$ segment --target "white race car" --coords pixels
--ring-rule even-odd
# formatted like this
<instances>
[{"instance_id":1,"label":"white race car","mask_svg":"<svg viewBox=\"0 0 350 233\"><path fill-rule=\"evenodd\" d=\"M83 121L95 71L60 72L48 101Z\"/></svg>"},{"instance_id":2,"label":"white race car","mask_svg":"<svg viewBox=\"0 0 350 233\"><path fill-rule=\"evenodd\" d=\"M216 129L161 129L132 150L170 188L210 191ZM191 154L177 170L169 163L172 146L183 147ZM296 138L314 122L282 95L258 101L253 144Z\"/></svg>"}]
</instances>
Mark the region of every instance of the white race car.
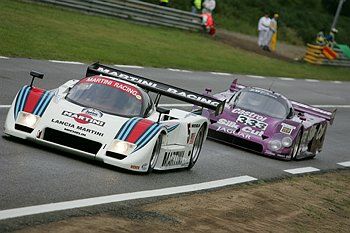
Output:
<instances>
[{"instance_id":1,"label":"white race car","mask_svg":"<svg viewBox=\"0 0 350 233\"><path fill-rule=\"evenodd\" d=\"M32 83L23 87L16 96L8 113L4 133L16 137L30 140L77 154L93 158L121 168L142 172L150 172L154 169L163 170L182 168L192 168L198 159L203 142L206 137L209 123L206 118L186 111L175 109L168 110L157 107L161 95L178 99L190 103L214 110L219 114L223 109L224 103L212 98L138 76L103 65L96 63L88 67L86 77L80 80L71 80L53 90L43 90L32 85L34 78L43 78L43 74L32 71ZM150 97L148 92L157 93L154 102Z\"/></svg>"}]
</instances>

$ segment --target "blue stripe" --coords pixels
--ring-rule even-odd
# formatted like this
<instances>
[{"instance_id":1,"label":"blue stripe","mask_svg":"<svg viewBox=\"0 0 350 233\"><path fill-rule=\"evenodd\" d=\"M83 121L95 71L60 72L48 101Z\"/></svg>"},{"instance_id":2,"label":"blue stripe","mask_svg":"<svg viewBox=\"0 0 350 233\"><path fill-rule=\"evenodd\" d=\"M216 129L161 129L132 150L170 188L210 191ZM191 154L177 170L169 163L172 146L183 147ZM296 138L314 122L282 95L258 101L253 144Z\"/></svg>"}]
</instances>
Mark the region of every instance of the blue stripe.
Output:
<instances>
[{"instance_id":1,"label":"blue stripe","mask_svg":"<svg viewBox=\"0 0 350 233\"><path fill-rule=\"evenodd\" d=\"M141 143L144 139L145 138L150 134L151 134L153 130L157 127L158 124L154 123L153 125L149 127L145 133L135 142L136 145L140 145L138 144Z\"/></svg>"},{"instance_id":2,"label":"blue stripe","mask_svg":"<svg viewBox=\"0 0 350 233\"><path fill-rule=\"evenodd\" d=\"M170 132L177 128L179 125L178 123L177 125L175 125L166 129L168 130L166 131Z\"/></svg>"},{"instance_id":3,"label":"blue stripe","mask_svg":"<svg viewBox=\"0 0 350 233\"><path fill-rule=\"evenodd\" d=\"M20 99L19 103L19 107L17 111L16 118L18 114L18 113L24 109L24 105L26 101L30 88L31 87L27 86L25 87Z\"/></svg>"},{"instance_id":4,"label":"blue stripe","mask_svg":"<svg viewBox=\"0 0 350 233\"><path fill-rule=\"evenodd\" d=\"M133 118L131 119L130 119L126 122L125 122L115 137L115 139L121 140L120 139L121 135L125 132L126 128L130 125L131 122L137 119L138 118Z\"/></svg>"},{"instance_id":5,"label":"blue stripe","mask_svg":"<svg viewBox=\"0 0 350 233\"><path fill-rule=\"evenodd\" d=\"M42 116L47 107L51 100L53 96L53 93L49 93L49 95L46 99L42 107L41 108L41 109L38 114L40 117Z\"/></svg>"},{"instance_id":6,"label":"blue stripe","mask_svg":"<svg viewBox=\"0 0 350 233\"><path fill-rule=\"evenodd\" d=\"M142 118L137 118L136 120L132 122L128 128L126 128L125 133L120 137L121 138L119 139L124 141L130 133L134 127L141 119Z\"/></svg>"},{"instance_id":7,"label":"blue stripe","mask_svg":"<svg viewBox=\"0 0 350 233\"><path fill-rule=\"evenodd\" d=\"M24 91L27 87L26 85L25 87L24 87L19 91L16 101L15 106L15 110L14 115L15 113L15 117L16 119L19 111L19 109L20 105Z\"/></svg>"},{"instance_id":8,"label":"blue stripe","mask_svg":"<svg viewBox=\"0 0 350 233\"><path fill-rule=\"evenodd\" d=\"M34 115L38 115L38 113L40 110L42 106L44 101L48 94L48 92L45 92L44 95L42 95L39 101L35 107L35 109L33 113Z\"/></svg>"},{"instance_id":9,"label":"blue stripe","mask_svg":"<svg viewBox=\"0 0 350 233\"><path fill-rule=\"evenodd\" d=\"M156 126L153 131L151 131L145 140L141 142L142 143L136 146L138 147L134 150L136 151L140 149L144 146L158 133L162 126L160 125L156 124L153 126Z\"/></svg>"}]
</instances>

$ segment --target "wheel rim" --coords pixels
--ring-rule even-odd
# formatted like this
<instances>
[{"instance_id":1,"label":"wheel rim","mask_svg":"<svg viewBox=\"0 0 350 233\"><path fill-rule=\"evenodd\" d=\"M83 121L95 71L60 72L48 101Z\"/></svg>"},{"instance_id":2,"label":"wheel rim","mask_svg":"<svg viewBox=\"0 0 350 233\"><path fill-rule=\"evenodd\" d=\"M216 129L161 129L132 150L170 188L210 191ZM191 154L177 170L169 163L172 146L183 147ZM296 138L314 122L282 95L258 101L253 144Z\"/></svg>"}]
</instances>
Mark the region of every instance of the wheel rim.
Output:
<instances>
[{"instance_id":1,"label":"wheel rim","mask_svg":"<svg viewBox=\"0 0 350 233\"><path fill-rule=\"evenodd\" d=\"M202 137L203 139L204 133L203 127L202 129L201 127L200 131L197 136L194 143L192 154L192 161L194 162L198 159L201 149L203 142Z\"/></svg>"},{"instance_id":2,"label":"wheel rim","mask_svg":"<svg viewBox=\"0 0 350 233\"><path fill-rule=\"evenodd\" d=\"M156 142L156 144L153 151L152 156L150 163L150 167L153 168L154 168L158 159L159 153L160 155L161 140L161 136L159 136Z\"/></svg>"}]
</instances>

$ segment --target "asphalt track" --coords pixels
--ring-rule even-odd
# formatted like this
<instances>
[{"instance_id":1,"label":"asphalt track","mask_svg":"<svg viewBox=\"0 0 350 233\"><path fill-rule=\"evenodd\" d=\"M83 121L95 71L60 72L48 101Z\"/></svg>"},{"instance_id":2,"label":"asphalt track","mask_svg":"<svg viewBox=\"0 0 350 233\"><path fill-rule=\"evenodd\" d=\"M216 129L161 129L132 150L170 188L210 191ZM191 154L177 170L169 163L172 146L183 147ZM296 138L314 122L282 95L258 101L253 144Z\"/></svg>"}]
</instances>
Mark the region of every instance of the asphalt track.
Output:
<instances>
[{"instance_id":1,"label":"asphalt track","mask_svg":"<svg viewBox=\"0 0 350 233\"><path fill-rule=\"evenodd\" d=\"M270 78L210 72L195 72L183 70L131 67L122 67L121 69L153 79L198 92L203 92L204 88L211 87L216 92L227 89L234 77L238 77L241 84L263 87L267 88L271 86L273 90L284 94L291 99L314 105L321 105L331 109L339 106L334 123L328 130L323 152L314 159L301 161L286 162L268 158L208 140L205 143L200 158L194 168L189 171L158 172L147 175L142 175L128 172L87 159L37 146L18 140L13 140L6 137L1 132L0 143L0 211L16 208L30 206L104 196L188 185L242 176L250 176L260 180L265 179L277 178L292 175L285 170L300 168L304 171L324 171L343 168L342 163L350 161L350 126L349 122L350 116L350 82L317 81L309 80L297 80L280 77L276 78ZM70 79L81 79L88 65L76 63L65 63L27 59L6 59L0 56L0 125L4 124L8 108L19 88L30 82L29 71L36 70L45 73L44 80L35 80L36 85L42 88L52 89ZM168 104L182 103L164 97L162 104Z\"/></svg>"}]
</instances>

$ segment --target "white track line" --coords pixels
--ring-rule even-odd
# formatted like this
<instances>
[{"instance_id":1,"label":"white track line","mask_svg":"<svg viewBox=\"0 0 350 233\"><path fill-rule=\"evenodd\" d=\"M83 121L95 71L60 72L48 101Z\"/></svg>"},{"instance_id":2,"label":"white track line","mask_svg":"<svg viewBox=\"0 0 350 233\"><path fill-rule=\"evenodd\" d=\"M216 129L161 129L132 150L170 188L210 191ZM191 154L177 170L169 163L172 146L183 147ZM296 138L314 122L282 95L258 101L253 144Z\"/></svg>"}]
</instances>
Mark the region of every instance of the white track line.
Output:
<instances>
[{"instance_id":1,"label":"white track line","mask_svg":"<svg viewBox=\"0 0 350 233\"><path fill-rule=\"evenodd\" d=\"M260 79L264 79L267 77L262 76L252 75L247 75L247 77Z\"/></svg>"},{"instance_id":2,"label":"white track line","mask_svg":"<svg viewBox=\"0 0 350 233\"><path fill-rule=\"evenodd\" d=\"M319 80L313 79L305 79L305 81L310 82L321 82Z\"/></svg>"},{"instance_id":3,"label":"white track line","mask_svg":"<svg viewBox=\"0 0 350 233\"><path fill-rule=\"evenodd\" d=\"M181 72L188 73L192 73L192 71L179 69L172 68L168 68L166 69L170 71Z\"/></svg>"},{"instance_id":4,"label":"white track line","mask_svg":"<svg viewBox=\"0 0 350 233\"><path fill-rule=\"evenodd\" d=\"M338 84L342 84L344 82L340 81L332 81L332 83Z\"/></svg>"},{"instance_id":5,"label":"white track line","mask_svg":"<svg viewBox=\"0 0 350 233\"><path fill-rule=\"evenodd\" d=\"M49 60L50 62L57 63L68 64L72 64L83 65L84 63L72 61L65 61L53 60Z\"/></svg>"},{"instance_id":6,"label":"white track line","mask_svg":"<svg viewBox=\"0 0 350 233\"><path fill-rule=\"evenodd\" d=\"M282 77L277 78L284 81L294 81L295 79L294 78Z\"/></svg>"},{"instance_id":7,"label":"white track line","mask_svg":"<svg viewBox=\"0 0 350 233\"><path fill-rule=\"evenodd\" d=\"M285 172L293 174L299 174L313 172L320 171L320 169L312 167L301 167L303 168L290 169L284 170Z\"/></svg>"},{"instance_id":8,"label":"white track line","mask_svg":"<svg viewBox=\"0 0 350 233\"><path fill-rule=\"evenodd\" d=\"M90 206L124 201L154 197L184 193L216 188L258 180L256 178L249 176L240 176L237 177L213 181L195 184L161 189L144 191L129 193L97 197L63 202L40 205L13 209L4 210L0 211L0 220L30 215L50 212L70 209L79 208Z\"/></svg>"},{"instance_id":9,"label":"white track line","mask_svg":"<svg viewBox=\"0 0 350 233\"><path fill-rule=\"evenodd\" d=\"M142 69L145 67L139 66L127 65L123 65L115 64L114 66L122 68L133 68L138 69Z\"/></svg>"},{"instance_id":10,"label":"white track line","mask_svg":"<svg viewBox=\"0 0 350 233\"><path fill-rule=\"evenodd\" d=\"M9 59L9 57L1 56L0 55L0 59Z\"/></svg>"},{"instance_id":11,"label":"white track line","mask_svg":"<svg viewBox=\"0 0 350 233\"><path fill-rule=\"evenodd\" d=\"M233 75L229 73L215 72L210 72L211 74L216 75L226 76L230 76Z\"/></svg>"},{"instance_id":12,"label":"white track line","mask_svg":"<svg viewBox=\"0 0 350 233\"><path fill-rule=\"evenodd\" d=\"M339 165L346 167L350 167L350 161L345 161L347 162L336 163Z\"/></svg>"},{"instance_id":13,"label":"white track line","mask_svg":"<svg viewBox=\"0 0 350 233\"><path fill-rule=\"evenodd\" d=\"M10 108L12 106L10 105L0 105L0 108Z\"/></svg>"}]
</instances>

